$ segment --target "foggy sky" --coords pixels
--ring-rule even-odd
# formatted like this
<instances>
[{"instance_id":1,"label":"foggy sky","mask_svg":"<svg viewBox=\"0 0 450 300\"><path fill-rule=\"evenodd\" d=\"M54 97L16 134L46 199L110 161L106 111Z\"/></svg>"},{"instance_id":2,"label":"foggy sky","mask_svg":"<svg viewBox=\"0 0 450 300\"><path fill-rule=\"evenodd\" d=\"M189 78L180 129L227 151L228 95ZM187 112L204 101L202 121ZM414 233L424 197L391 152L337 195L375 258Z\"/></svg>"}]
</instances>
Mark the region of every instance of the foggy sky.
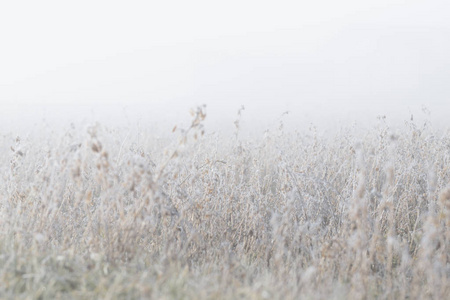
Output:
<instances>
[{"instance_id":1,"label":"foggy sky","mask_svg":"<svg viewBox=\"0 0 450 300\"><path fill-rule=\"evenodd\" d=\"M0 103L2 126L14 127L25 120L49 119L74 120L149 119L176 120L187 115L188 108L207 103L210 120L231 125L239 107L245 104L247 122L277 120L282 112L289 110L291 119L307 119L311 121L358 120L375 119L376 115L385 114L405 118L427 106L435 118L448 123L445 112L450 108L450 24L448 16L450 5L448 1L385 1L198 1L89 1L66 2L58 1L11 1L0 4Z\"/></svg>"}]
</instances>

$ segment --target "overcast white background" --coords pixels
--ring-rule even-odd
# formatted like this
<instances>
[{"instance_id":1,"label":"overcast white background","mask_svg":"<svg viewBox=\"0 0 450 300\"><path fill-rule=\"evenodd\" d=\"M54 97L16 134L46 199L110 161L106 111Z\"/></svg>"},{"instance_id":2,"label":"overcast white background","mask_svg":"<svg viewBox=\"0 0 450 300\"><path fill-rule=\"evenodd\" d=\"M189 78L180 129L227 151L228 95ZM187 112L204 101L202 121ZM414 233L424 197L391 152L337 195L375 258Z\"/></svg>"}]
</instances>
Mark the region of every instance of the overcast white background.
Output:
<instances>
[{"instance_id":1,"label":"overcast white background","mask_svg":"<svg viewBox=\"0 0 450 300\"><path fill-rule=\"evenodd\" d=\"M238 107L245 104L244 118L257 122L275 121L282 112L290 110L289 118L315 121L360 120L375 119L379 113L407 119L411 113L419 114L423 105L431 111L431 118L448 125L446 115L450 108L450 1L385 1L344 1L1 1L0 8L0 114L2 128L30 124L41 119L84 119L117 120L128 119L176 121L187 116L188 108L207 103L211 127L232 123Z\"/></svg>"}]
</instances>

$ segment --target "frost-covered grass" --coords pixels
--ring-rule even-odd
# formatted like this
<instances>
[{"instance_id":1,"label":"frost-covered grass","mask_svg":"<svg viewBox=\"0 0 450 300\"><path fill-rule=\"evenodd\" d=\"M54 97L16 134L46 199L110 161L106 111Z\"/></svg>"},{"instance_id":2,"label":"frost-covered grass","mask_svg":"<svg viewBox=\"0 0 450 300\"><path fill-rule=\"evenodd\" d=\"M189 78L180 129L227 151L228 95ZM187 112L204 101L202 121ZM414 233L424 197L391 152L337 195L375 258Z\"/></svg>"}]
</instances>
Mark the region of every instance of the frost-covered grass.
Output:
<instances>
[{"instance_id":1,"label":"frost-covered grass","mask_svg":"<svg viewBox=\"0 0 450 300\"><path fill-rule=\"evenodd\" d=\"M55 299L143 299L221 299L370 299L374 298L409 299L427 298L444 299L450 295L450 133L408 121L400 128L391 129L381 120L377 126L364 132L348 127L331 136L321 136L312 129L296 132L278 128L269 130L263 138L226 137L202 131L203 111L198 109L189 128L175 130L167 139L157 138L152 132L105 128L97 125L86 128L69 128L62 134L49 132L22 137L2 133L0 144L1 183L0 188L0 298Z\"/></svg>"}]
</instances>

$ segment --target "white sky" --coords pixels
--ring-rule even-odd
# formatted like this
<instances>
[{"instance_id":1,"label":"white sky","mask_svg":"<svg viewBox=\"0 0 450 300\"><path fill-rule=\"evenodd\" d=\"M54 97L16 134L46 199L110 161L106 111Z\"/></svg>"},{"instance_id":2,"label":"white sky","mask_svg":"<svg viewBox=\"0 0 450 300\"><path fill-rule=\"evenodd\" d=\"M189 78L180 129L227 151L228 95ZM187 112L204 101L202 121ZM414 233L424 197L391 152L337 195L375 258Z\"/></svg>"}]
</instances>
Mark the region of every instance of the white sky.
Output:
<instances>
[{"instance_id":1,"label":"white sky","mask_svg":"<svg viewBox=\"0 0 450 300\"><path fill-rule=\"evenodd\" d=\"M128 114L151 114L166 118L177 117L190 107L206 102L211 118L219 120L235 114L241 104L245 104L248 118L269 118L289 109L296 117L314 116L318 119L338 117L350 118L367 113L410 113L423 105L442 118L450 107L450 1L397 1L389 0L367 1L82 1L17 1L1 1L0 11L0 117L9 124L14 124L15 120L56 113L63 118L78 118L84 113L120 116L112 107L128 110Z\"/></svg>"}]
</instances>

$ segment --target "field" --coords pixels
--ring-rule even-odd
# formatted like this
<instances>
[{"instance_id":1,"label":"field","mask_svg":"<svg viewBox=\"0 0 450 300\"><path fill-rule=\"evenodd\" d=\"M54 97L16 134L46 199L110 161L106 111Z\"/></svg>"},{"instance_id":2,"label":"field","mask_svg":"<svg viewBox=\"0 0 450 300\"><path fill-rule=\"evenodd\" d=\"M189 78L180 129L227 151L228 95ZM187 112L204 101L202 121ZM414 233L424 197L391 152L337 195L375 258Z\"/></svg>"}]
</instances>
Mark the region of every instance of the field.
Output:
<instances>
[{"instance_id":1,"label":"field","mask_svg":"<svg viewBox=\"0 0 450 300\"><path fill-rule=\"evenodd\" d=\"M399 128L390 128L382 118L369 130L359 130L352 126L344 127L331 135L320 135L313 126L296 131L282 126L268 129L264 136L252 139L240 135L238 118L235 135L225 136L209 132L203 125L206 113L200 108L193 112L191 123L183 128L167 128L168 135L160 138L150 130L133 131L96 125L85 127L71 126L62 132L49 130L44 133L21 136L1 132L0 233L0 299L355 299L449 299L450 291L450 132L407 119Z\"/></svg>"}]
</instances>

